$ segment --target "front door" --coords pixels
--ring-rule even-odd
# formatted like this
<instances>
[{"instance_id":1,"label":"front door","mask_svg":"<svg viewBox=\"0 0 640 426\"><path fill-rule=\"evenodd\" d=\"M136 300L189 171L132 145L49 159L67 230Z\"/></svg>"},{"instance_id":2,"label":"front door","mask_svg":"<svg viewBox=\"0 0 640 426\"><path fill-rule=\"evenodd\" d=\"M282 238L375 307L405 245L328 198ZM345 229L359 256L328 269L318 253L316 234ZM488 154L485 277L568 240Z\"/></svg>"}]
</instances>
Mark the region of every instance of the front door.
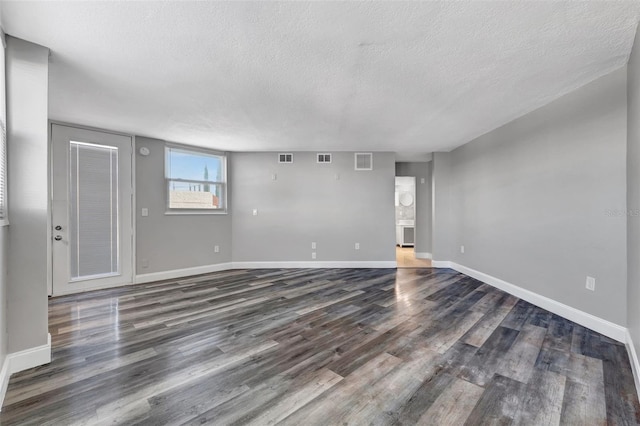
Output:
<instances>
[{"instance_id":1,"label":"front door","mask_svg":"<svg viewBox=\"0 0 640 426\"><path fill-rule=\"evenodd\" d=\"M52 197L53 273L52 294L58 295L129 284L132 280L132 137L99 131L89 130L64 125L52 124L51 132L52 142L52 174L53 180Z\"/></svg>"}]
</instances>

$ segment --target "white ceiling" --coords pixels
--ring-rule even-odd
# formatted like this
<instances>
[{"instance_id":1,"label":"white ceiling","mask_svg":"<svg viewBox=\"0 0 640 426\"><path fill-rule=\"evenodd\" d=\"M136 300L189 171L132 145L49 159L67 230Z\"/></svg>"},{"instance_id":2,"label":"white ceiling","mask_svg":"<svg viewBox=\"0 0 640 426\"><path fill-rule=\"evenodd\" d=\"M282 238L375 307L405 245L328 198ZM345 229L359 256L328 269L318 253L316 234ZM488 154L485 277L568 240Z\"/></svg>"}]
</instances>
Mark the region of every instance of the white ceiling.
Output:
<instances>
[{"instance_id":1,"label":"white ceiling","mask_svg":"<svg viewBox=\"0 0 640 426\"><path fill-rule=\"evenodd\" d=\"M401 151L407 159L413 154L452 149L626 64L640 13L640 2L286 2L172 2L2 2L2 19L6 33L49 47L52 52L50 70L50 118L59 120L233 151L258 150L352 150Z\"/></svg>"}]
</instances>

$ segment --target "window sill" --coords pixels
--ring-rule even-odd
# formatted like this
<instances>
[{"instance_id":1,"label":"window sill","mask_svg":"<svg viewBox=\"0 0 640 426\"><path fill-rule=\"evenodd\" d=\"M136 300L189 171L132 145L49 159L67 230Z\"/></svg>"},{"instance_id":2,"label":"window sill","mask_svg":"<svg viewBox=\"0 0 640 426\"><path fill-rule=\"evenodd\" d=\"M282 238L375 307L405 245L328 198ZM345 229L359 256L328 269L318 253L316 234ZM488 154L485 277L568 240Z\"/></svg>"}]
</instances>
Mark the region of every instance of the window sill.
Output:
<instances>
[{"instance_id":1,"label":"window sill","mask_svg":"<svg viewBox=\"0 0 640 426\"><path fill-rule=\"evenodd\" d=\"M229 211L219 211L209 210L205 211L191 210L171 210L163 212L166 215L227 215Z\"/></svg>"}]
</instances>

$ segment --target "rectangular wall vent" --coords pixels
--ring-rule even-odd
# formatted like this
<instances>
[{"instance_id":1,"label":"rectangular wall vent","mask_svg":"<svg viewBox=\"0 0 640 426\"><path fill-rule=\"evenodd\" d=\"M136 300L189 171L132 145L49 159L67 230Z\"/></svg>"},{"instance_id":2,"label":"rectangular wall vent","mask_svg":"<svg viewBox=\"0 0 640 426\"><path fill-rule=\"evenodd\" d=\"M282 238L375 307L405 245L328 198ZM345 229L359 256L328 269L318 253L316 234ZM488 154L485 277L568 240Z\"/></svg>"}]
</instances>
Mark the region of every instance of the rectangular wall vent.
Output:
<instances>
[{"instance_id":1,"label":"rectangular wall vent","mask_svg":"<svg viewBox=\"0 0 640 426\"><path fill-rule=\"evenodd\" d=\"M330 163L332 162L330 153L318 153L317 156L317 163Z\"/></svg>"},{"instance_id":2,"label":"rectangular wall vent","mask_svg":"<svg viewBox=\"0 0 640 426\"><path fill-rule=\"evenodd\" d=\"M291 153L281 153L279 154L278 155L278 162L281 163L293 163L293 154Z\"/></svg>"},{"instance_id":3,"label":"rectangular wall vent","mask_svg":"<svg viewBox=\"0 0 640 426\"><path fill-rule=\"evenodd\" d=\"M372 153L355 153L355 171L369 170L373 170L373 162Z\"/></svg>"}]
</instances>

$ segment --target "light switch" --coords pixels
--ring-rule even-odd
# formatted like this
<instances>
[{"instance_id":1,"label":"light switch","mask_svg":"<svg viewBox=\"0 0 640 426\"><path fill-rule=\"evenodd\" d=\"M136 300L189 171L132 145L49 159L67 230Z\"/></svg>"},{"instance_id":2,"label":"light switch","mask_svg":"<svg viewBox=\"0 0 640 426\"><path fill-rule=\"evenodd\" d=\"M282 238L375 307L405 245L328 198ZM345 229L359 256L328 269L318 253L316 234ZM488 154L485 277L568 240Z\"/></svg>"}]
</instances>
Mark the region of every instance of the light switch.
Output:
<instances>
[{"instance_id":1,"label":"light switch","mask_svg":"<svg viewBox=\"0 0 640 426\"><path fill-rule=\"evenodd\" d=\"M147 217L149 213L148 208L142 208L141 210L141 214L143 217Z\"/></svg>"},{"instance_id":2,"label":"light switch","mask_svg":"<svg viewBox=\"0 0 640 426\"><path fill-rule=\"evenodd\" d=\"M258 215L258 209L253 209L253 215L256 216Z\"/></svg>"}]
</instances>

